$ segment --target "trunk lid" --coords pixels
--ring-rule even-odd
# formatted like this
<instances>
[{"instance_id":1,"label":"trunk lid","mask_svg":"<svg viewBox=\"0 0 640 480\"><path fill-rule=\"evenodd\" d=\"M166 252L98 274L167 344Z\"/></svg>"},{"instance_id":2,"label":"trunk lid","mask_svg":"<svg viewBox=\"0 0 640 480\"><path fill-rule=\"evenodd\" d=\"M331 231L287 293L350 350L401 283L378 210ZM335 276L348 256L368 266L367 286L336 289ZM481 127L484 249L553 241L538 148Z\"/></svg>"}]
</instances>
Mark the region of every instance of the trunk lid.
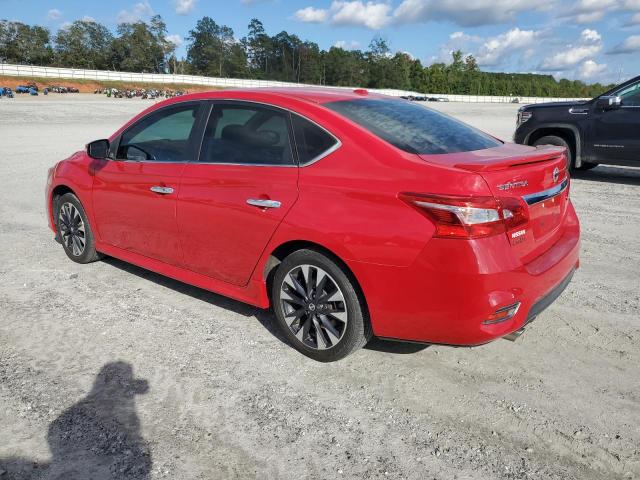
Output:
<instances>
[{"instance_id":1,"label":"trunk lid","mask_svg":"<svg viewBox=\"0 0 640 480\"><path fill-rule=\"evenodd\" d=\"M531 147L513 144L505 144L499 147L477 151L443 155L420 155L423 160L448 167L474 172L482 176L493 195L501 201L505 209L515 212L518 207L526 214L528 221L507 230L506 234L511 245L523 262L528 262L548 249L558 240L562 233L560 227L566 212L569 192L569 179L564 148L552 146Z\"/></svg>"}]
</instances>

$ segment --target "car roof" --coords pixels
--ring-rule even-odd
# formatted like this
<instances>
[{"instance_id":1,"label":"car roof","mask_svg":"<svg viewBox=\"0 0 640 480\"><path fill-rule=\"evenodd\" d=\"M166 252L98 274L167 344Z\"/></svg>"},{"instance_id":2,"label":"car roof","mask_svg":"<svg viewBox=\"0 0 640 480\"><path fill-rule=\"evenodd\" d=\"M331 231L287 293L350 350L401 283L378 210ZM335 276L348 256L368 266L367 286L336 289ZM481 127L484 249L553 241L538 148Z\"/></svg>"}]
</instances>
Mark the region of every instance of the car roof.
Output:
<instances>
[{"instance_id":1,"label":"car roof","mask_svg":"<svg viewBox=\"0 0 640 480\"><path fill-rule=\"evenodd\" d=\"M295 99L313 103L321 104L336 101L361 99L366 98L394 98L370 92L364 89L333 88L321 87L269 87L267 88L256 88L240 89L218 90L190 94L182 97L183 100L190 97L196 99L218 98L246 100L253 94L260 95L261 97L286 98Z\"/></svg>"}]
</instances>

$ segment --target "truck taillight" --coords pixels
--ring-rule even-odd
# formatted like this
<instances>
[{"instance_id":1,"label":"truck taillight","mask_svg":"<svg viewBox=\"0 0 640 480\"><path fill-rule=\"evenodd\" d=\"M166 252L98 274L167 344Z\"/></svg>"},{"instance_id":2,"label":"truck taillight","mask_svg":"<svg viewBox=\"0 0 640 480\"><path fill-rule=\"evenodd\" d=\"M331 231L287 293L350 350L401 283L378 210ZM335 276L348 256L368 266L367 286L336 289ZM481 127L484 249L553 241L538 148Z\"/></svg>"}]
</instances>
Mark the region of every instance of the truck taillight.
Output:
<instances>
[{"instance_id":1,"label":"truck taillight","mask_svg":"<svg viewBox=\"0 0 640 480\"><path fill-rule=\"evenodd\" d=\"M445 238L481 238L507 232L528 222L526 206L516 198L498 198L487 196L456 196L434 195L415 193L400 193L399 198L419 211L434 223L436 230L434 236Z\"/></svg>"}]
</instances>

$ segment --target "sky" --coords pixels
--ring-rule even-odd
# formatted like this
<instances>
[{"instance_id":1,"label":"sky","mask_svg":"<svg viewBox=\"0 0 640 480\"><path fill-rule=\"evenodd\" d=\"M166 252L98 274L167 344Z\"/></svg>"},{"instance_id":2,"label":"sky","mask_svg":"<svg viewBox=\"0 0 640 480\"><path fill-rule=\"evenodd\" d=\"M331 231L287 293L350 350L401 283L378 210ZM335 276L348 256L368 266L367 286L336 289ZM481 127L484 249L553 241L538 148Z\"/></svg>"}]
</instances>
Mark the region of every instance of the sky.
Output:
<instances>
[{"instance_id":1,"label":"sky","mask_svg":"<svg viewBox=\"0 0 640 480\"><path fill-rule=\"evenodd\" d=\"M376 35L385 38L393 51L406 52L426 64L449 60L451 51L460 49L466 54L473 54L483 70L492 71L545 73L560 78L578 79L588 82L616 83L640 74L640 0L322 0L111 0L107 1L63 0L0 0L0 18L44 25L53 32L78 19L93 19L114 30L118 23L149 19L152 14L160 14L167 24L170 38L178 47L178 56L185 55L188 33L200 17L209 16L219 23L232 27L237 38L245 36L250 18L260 18L270 36L285 30L302 38L316 42L325 50L334 45L349 49L365 49Z\"/></svg>"}]
</instances>

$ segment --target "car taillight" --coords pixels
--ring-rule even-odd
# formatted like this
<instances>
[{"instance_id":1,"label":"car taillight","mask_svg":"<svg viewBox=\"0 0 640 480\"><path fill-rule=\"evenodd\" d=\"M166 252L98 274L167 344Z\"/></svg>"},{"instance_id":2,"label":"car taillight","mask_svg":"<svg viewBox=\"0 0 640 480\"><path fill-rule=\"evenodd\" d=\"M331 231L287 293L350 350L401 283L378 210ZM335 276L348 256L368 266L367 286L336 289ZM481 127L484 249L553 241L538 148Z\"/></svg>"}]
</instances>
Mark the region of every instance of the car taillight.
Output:
<instances>
[{"instance_id":1,"label":"car taillight","mask_svg":"<svg viewBox=\"0 0 640 480\"><path fill-rule=\"evenodd\" d=\"M527 209L523 201L513 197L503 197L499 199L502 211L502 217L504 221L506 231L509 231L519 227L527 223L528 221Z\"/></svg>"},{"instance_id":2,"label":"car taillight","mask_svg":"<svg viewBox=\"0 0 640 480\"><path fill-rule=\"evenodd\" d=\"M455 196L433 195L414 193L401 193L398 197L434 222L436 230L433 236L445 238L479 238L507 232L528 222L526 206L514 197L498 198L486 196Z\"/></svg>"}]
</instances>

